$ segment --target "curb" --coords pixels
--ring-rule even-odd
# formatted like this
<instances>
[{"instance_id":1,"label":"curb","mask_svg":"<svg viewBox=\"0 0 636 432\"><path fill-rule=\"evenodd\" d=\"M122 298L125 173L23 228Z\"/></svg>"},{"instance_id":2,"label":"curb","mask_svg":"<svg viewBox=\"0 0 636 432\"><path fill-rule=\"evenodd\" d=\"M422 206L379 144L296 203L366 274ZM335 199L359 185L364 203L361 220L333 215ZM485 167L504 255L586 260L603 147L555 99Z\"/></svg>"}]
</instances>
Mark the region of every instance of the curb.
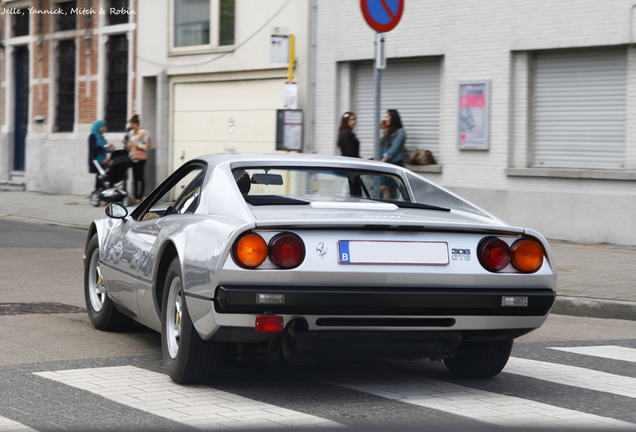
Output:
<instances>
[{"instance_id":1,"label":"curb","mask_svg":"<svg viewBox=\"0 0 636 432\"><path fill-rule=\"evenodd\" d=\"M601 318L631 320L636 320L636 302L598 299L577 297L563 297L557 296L556 300L551 312L557 314Z\"/></svg>"},{"instance_id":2,"label":"curb","mask_svg":"<svg viewBox=\"0 0 636 432\"><path fill-rule=\"evenodd\" d=\"M59 226L76 229L79 229L89 231L89 225L82 225L53 221L46 220L27 217L14 215L2 214L0 212L0 218L4 219L17 221L22 222L34 223L44 225L48 225Z\"/></svg>"}]
</instances>

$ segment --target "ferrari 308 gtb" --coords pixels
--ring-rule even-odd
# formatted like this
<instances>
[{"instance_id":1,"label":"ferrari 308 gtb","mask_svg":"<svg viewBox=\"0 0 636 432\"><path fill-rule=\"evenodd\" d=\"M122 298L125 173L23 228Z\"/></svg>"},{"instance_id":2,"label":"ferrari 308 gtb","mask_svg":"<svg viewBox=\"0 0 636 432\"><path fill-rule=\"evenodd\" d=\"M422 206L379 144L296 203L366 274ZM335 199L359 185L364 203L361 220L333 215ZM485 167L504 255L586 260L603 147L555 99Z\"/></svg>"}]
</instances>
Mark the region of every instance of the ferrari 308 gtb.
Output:
<instances>
[{"instance_id":1,"label":"ferrari 308 gtb","mask_svg":"<svg viewBox=\"0 0 636 432\"><path fill-rule=\"evenodd\" d=\"M134 320L161 333L163 355L169 376L178 383L205 382L221 369L223 359L230 355L283 358L292 363L350 359L430 359L443 361L451 372L466 377L490 377L499 373L508 361L514 339L543 325L555 300L556 266L548 243L537 231L510 225L465 200L406 169L394 165L351 158L295 154L220 154L200 157L181 166L130 213L121 204L110 203L104 217L91 223L85 254L85 296L90 320L100 330L126 329Z\"/></svg>"}]
</instances>

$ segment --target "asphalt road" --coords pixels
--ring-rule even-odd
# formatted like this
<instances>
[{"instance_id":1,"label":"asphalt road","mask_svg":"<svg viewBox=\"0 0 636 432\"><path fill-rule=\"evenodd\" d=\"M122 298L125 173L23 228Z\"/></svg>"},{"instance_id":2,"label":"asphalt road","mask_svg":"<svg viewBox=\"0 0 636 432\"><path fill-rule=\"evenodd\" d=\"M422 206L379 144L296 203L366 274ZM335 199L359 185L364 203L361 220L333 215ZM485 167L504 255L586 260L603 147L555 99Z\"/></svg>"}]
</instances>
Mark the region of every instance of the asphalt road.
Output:
<instances>
[{"instance_id":1,"label":"asphalt road","mask_svg":"<svg viewBox=\"0 0 636 432\"><path fill-rule=\"evenodd\" d=\"M84 310L82 255L86 232L81 230L0 220L0 383L0 432L15 430L83 430L87 429L180 430L197 427L222 429L313 425L327 427L343 425L366 430L372 426L408 430L422 427L464 430L508 430L509 426L539 427L541 431L557 426L610 428L619 427L636 430L636 322L552 315L541 329L516 340L511 360L501 375L487 381L454 378L441 363L427 361L401 361L366 363L345 362L295 366L258 361L230 363L212 386L189 387L173 384L163 372L159 334L138 325L121 334L94 330Z\"/></svg>"}]
</instances>

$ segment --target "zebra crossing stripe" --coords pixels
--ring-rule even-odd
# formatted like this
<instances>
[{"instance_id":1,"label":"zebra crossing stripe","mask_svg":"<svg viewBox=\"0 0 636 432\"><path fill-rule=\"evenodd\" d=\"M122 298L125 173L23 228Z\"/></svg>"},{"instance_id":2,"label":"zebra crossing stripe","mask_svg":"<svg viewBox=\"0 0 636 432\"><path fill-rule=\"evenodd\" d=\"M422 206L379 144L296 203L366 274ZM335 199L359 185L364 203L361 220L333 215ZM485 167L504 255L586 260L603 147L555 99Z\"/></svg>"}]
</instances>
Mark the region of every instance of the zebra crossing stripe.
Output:
<instances>
[{"instance_id":1,"label":"zebra crossing stripe","mask_svg":"<svg viewBox=\"0 0 636 432\"><path fill-rule=\"evenodd\" d=\"M166 375L131 366L67 370L51 372L39 372L35 375L94 393L118 403L178 422L189 426L221 429L230 428L269 427L267 428L314 426L343 426L329 420L264 403L206 386L188 386L176 384Z\"/></svg>"},{"instance_id":2,"label":"zebra crossing stripe","mask_svg":"<svg viewBox=\"0 0 636 432\"><path fill-rule=\"evenodd\" d=\"M605 346L568 347L550 347L550 349L598 357L609 359L636 363L636 349L618 346L607 345Z\"/></svg>"},{"instance_id":3,"label":"zebra crossing stripe","mask_svg":"<svg viewBox=\"0 0 636 432\"><path fill-rule=\"evenodd\" d=\"M0 432L28 432L32 431L35 432L34 430L22 424L0 416Z\"/></svg>"},{"instance_id":4,"label":"zebra crossing stripe","mask_svg":"<svg viewBox=\"0 0 636 432\"><path fill-rule=\"evenodd\" d=\"M597 427L604 428L608 427L634 429L634 424L614 419L562 408L516 397L498 394L440 381L377 369L366 368L354 372L349 370L338 378L320 380L329 384L348 388L385 398L441 411L500 426L561 427Z\"/></svg>"},{"instance_id":5,"label":"zebra crossing stripe","mask_svg":"<svg viewBox=\"0 0 636 432\"><path fill-rule=\"evenodd\" d=\"M636 398L636 378L634 378L597 371L584 368L519 358L511 357L503 371L505 373L509 373L551 382L564 385L583 388L632 398Z\"/></svg>"}]
</instances>

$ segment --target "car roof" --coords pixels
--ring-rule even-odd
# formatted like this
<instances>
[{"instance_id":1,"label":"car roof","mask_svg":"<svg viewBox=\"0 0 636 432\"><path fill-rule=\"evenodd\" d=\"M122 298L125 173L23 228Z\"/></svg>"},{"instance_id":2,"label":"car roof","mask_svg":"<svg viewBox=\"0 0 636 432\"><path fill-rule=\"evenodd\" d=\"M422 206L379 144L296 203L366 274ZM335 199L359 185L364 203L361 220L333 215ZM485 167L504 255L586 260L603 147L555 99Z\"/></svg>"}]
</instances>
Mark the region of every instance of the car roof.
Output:
<instances>
[{"instance_id":1,"label":"car roof","mask_svg":"<svg viewBox=\"0 0 636 432\"><path fill-rule=\"evenodd\" d=\"M253 163L258 164L267 163L284 164L288 163L295 164L322 165L350 167L354 165L360 168L375 169L394 171L396 170L401 171L400 167L383 162L363 159L339 156L330 156L314 154L298 153L286 153L280 152L278 153L228 153L210 154L197 157L211 165L229 164L238 166Z\"/></svg>"}]
</instances>

